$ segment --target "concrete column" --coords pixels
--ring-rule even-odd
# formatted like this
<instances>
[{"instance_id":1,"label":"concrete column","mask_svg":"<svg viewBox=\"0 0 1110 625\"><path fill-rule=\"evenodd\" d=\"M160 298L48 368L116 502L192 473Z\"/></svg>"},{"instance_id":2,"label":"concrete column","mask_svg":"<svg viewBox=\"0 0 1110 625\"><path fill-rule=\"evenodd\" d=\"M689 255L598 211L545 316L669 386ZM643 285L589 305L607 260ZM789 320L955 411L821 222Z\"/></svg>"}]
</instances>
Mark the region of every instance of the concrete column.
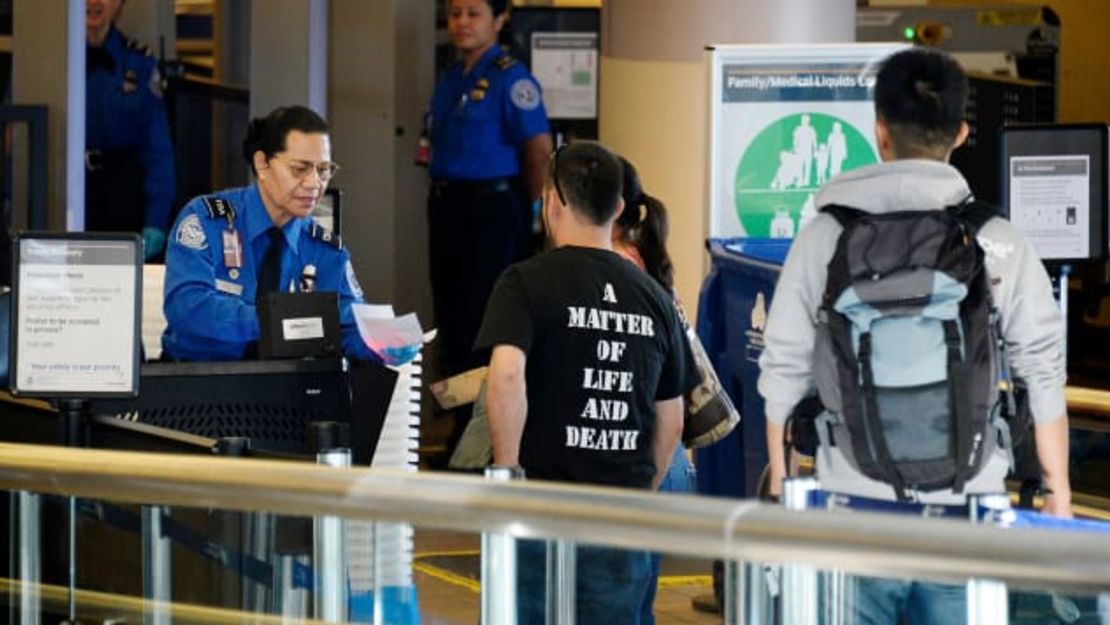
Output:
<instances>
[{"instance_id":1,"label":"concrete column","mask_svg":"<svg viewBox=\"0 0 1110 625\"><path fill-rule=\"evenodd\" d=\"M82 230L84 226L85 76L85 0L57 0L49 2L38 0L15 0L13 7L13 43L12 104L44 104L48 106L48 205L50 209L48 224L51 229ZM17 136L14 153L16 160L26 153ZM22 171L17 163L16 172Z\"/></svg>"},{"instance_id":2,"label":"concrete column","mask_svg":"<svg viewBox=\"0 0 1110 625\"><path fill-rule=\"evenodd\" d=\"M334 159L344 167L333 183L347 194L343 217L344 241L350 251L368 301L393 303L399 312L416 311L425 322L431 318L426 261L426 172L412 164L423 117L433 86L434 13L437 0L391 0L371 3L364 0L332 0L330 10L329 107Z\"/></svg>"},{"instance_id":3,"label":"concrete column","mask_svg":"<svg viewBox=\"0 0 1110 625\"><path fill-rule=\"evenodd\" d=\"M305 105L323 115L327 113L328 0L266 0L254 6L251 12L250 61L251 117L264 115L279 106L294 104Z\"/></svg>"},{"instance_id":4,"label":"concrete column","mask_svg":"<svg viewBox=\"0 0 1110 625\"><path fill-rule=\"evenodd\" d=\"M250 83L251 29L252 0L218 0L215 6L213 31L214 79L218 84L247 87ZM241 147L249 120L249 110L246 115L239 106L216 102L212 111L212 145L217 147L213 151L211 167L211 179L215 189L246 184L250 176L249 169L241 154Z\"/></svg>"},{"instance_id":5,"label":"concrete column","mask_svg":"<svg viewBox=\"0 0 1110 625\"><path fill-rule=\"evenodd\" d=\"M143 44L147 45L155 56L167 60L176 59L176 26L173 0L127 0L117 24L121 31Z\"/></svg>"},{"instance_id":6,"label":"concrete column","mask_svg":"<svg viewBox=\"0 0 1110 625\"><path fill-rule=\"evenodd\" d=\"M606 0L603 5L599 125L600 140L634 162L649 193L662 199L671 214L669 248L676 267L676 288L690 315L696 314L697 296L706 265L703 243L707 233L708 117L707 86L703 55L706 44L755 43L813 43L850 42L855 40L855 0L697 0Z\"/></svg>"}]
</instances>

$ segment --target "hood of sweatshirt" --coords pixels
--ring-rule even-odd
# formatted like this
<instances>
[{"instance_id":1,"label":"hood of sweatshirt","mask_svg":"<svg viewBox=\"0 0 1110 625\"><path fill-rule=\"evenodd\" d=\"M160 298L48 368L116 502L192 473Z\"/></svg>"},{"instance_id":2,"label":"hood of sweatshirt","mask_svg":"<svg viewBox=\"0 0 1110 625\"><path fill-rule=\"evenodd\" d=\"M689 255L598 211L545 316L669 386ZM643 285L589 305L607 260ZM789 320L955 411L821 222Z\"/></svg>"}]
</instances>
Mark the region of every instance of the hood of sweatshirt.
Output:
<instances>
[{"instance_id":1,"label":"hood of sweatshirt","mask_svg":"<svg viewBox=\"0 0 1110 625\"><path fill-rule=\"evenodd\" d=\"M816 208L835 204L853 207L875 214L895 211L939 209L959 204L972 198L972 194L965 180L958 170L946 163L927 159L907 159L881 163L856 169L837 176L831 180L820 190L815 199Z\"/></svg>"}]
</instances>

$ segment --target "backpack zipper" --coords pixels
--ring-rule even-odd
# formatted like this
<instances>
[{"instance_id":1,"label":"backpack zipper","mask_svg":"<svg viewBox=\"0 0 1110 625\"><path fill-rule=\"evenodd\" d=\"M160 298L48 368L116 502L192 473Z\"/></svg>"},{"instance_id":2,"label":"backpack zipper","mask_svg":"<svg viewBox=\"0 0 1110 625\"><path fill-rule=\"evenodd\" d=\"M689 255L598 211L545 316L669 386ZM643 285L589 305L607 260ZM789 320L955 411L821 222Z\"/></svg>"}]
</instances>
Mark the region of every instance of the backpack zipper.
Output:
<instances>
[{"instance_id":1,"label":"backpack zipper","mask_svg":"<svg viewBox=\"0 0 1110 625\"><path fill-rule=\"evenodd\" d=\"M983 440L983 436L982 432L977 432L974 436L971 451L969 455L968 468L973 467L976 463L978 454Z\"/></svg>"}]
</instances>

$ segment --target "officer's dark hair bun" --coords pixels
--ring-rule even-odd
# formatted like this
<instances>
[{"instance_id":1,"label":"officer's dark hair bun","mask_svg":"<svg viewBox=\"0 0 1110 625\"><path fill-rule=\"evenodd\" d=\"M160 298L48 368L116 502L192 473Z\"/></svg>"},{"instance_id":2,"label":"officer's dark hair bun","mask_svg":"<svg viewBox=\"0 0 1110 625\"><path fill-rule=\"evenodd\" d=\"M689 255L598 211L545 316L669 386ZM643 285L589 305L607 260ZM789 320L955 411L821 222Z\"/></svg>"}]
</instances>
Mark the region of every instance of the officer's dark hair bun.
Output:
<instances>
[{"instance_id":1,"label":"officer's dark hair bun","mask_svg":"<svg viewBox=\"0 0 1110 625\"><path fill-rule=\"evenodd\" d=\"M284 150L286 137L292 131L326 134L330 131L327 123L320 115L306 107L297 105L277 108L264 117L251 119L243 144L243 155L250 168L257 174L254 164L254 153L261 150L267 159Z\"/></svg>"}]
</instances>

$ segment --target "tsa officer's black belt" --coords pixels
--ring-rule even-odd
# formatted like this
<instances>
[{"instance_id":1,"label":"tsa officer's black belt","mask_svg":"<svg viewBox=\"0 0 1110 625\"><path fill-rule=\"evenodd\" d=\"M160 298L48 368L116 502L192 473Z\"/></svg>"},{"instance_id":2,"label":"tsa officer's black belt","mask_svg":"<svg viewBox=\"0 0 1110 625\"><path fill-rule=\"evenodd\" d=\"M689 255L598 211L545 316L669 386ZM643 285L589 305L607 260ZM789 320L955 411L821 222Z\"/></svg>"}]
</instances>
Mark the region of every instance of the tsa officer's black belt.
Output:
<instances>
[{"instance_id":1,"label":"tsa officer's black belt","mask_svg":"<svg viewBox=\"0 0 1110 625\"><path fill-rule=\"evenodd\" d=\"M435 193L439 195L488 195L507 192L513 187L514 178L494 178L492 179L470 180L460 180L438 179L433 181L432 186Z\"/></svg>"}]
</instances>

